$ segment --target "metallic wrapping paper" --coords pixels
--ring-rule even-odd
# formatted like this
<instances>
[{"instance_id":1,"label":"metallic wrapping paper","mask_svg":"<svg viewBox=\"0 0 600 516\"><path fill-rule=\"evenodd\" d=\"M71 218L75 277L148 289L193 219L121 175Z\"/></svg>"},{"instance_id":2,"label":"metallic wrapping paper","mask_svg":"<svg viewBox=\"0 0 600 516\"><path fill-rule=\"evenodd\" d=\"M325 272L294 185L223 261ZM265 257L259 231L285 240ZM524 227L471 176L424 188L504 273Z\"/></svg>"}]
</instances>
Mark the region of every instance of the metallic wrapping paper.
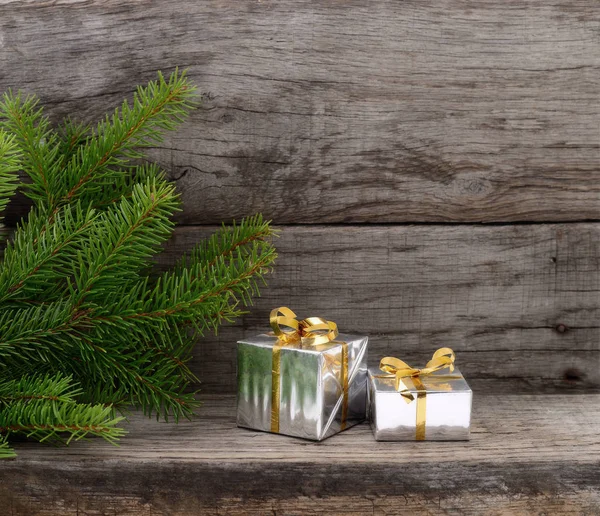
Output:
<instances>
[{"instance_id":1,"label":"metallic wrapping paper","mask_svg":"<svg viewBox=\"0 0 600 516\"><path fill-rule=\"evenodd\" d=\"M304 346L300 343L289 344L281 348L279 433L302 438L319 441L340 432L343 401L343 388L341 384L342 341L348 343L348 414L344 430L366 419L367 387L367 347L368 337L340 334L334 342L318 346ZM278 338L264 334L238 342L237 390L237 426L269 432L271 427L272 367L272 349Z\"/></svg>"},{"instance_id":2,"label":"metallic wrapping paper","mask_svg":"<svg viewBox=\"0 0 600 516\"><path fill-rule=\"evenodd\" d=\"M451 374L444 370L435 372L420 379L425 387L425 440L469 440L471 419L472 392L459 370L455 368ZM411 378L403 379L403 383L414 396L414 400L408 404L400 392L396 391L393 378L377 378L382 372L377 368L368 368L370 425L377 441L394 441L415 440L417 419L418 391Z\"/></svg>"}]
</instances>

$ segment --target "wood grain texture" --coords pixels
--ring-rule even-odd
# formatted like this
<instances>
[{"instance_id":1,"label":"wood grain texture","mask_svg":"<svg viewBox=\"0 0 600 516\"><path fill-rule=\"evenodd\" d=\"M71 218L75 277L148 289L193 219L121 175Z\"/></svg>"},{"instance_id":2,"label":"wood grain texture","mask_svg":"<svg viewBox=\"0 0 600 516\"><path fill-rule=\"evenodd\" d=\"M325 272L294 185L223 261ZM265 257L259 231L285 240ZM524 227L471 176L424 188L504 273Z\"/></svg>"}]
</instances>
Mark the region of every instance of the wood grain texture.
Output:
<instances>
[{"instance_id":1,"label":"wood grain texture","mask_svg":"<svg viewBox=\"0 0 600 516\"><path fill-rule=\"evenodd\" d=\"M416 365L425 363L437 347L450 346L458 353L458 365L469 380L501 379L509 391L530 388L588 388L600 386L600 224L474 226L311 226L282 228L276 245L280 254L275 270L249 314L234 325L222 328L218 336L207 335L196 349L193 365L206 392L233 392L235 387L235 342L241 338L267 331L269 310L278 306L289 306L302 317L317 315L336 321L343 332L369 334L369 361L374 366L382 356L396 355ZM159 266L165 268L197 241L211 232L211 228L179 227L160 259Z\"/></svg>"},{"instance_id":2,"label":"wood grain texture","mask_svg":"<svg viewBox=\"0 0 600 516\"><path fill-rule=\"evenodd\" d=\"M260 211L279 223L462 221L559 221L600 219L600 45L600 13L594 0L459 1L381 0L374 2L315 0L254 1L75 0L71 1L4 1L0 7L0 90L19 87L39 94L55 120L67 114L86 120L95 120L132 92L135 85L153 78L156 70L186 67L207 98L203 109L195 113L183 129L149 154L166 167L183 191L186 208L179 220L186 223L214 223ZM12 212L12 221L25 210L21 203Z\"/></svg>"},{"instance_id":3,"label":"wood grain texture","mask_svg":"<svg viewBox=\"0 0 600 516\"><path fill-rule=\"evenodd\" d=\"M265 514L269 512L288 514L372 514L596 514L600 509L600 444L596 433L600 423L600 395L476 395L474 399L472 438L471 442L425 442L375 443L366 423L317 444L286 437L235 428L235 401L233 396L207 396L199 419L174 425L158 423L134 415L128 428L131 433L118 449L97 440L77 443L64 450L29 442L17 446L18 459L3 462L0 471L0 499L11 515L90 514Z\"/></svg>"}]
</instances>

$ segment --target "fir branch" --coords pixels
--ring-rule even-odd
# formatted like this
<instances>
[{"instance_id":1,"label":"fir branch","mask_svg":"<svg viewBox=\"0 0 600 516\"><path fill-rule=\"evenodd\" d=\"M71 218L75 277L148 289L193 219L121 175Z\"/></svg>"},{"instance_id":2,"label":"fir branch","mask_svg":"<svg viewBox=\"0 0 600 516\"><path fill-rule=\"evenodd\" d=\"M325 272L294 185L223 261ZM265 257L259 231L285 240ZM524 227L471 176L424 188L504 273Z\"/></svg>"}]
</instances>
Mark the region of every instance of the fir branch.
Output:
<instances>
[{"instance_id":1,"label":"fir branch","mask_svg":"<svg viewBox=\"0 0 600 516\"><path fill-rule=\"evenodd\" d=\"M71 360L78 348L87 346L85 335L94 322L88 318L89 312L83 311L75 312L73 299L58 301L50 304L18 309L5 309L0 312L0 371L4 368L10 369L28 362L34 368L36 363L41 365L47 363L61 364Z\"/></svg>"},{"instance_id":2,"label":"fir branch","mask_svg":"<svg viewBox=\"0 0 600 516\"><path fill-rule=\"evenodd\" d=\"M71 278L75 271L73 266L78 260L78 253L89 246L89 242L103 241L110 232L111 224L114 218L109 215L102 215L94 209L83 210L79 202L61 208L55 215L51 234L47 230L47 214L33 210L30 214L28 221L20 224L6 248L4 260L0 265L0 302L5 301L24 303L35 303L54 301L68 289L67 279ZM174 200L169 204L170 214L177 209L178 202L164 181L164 174L156 165L143 165L135 168L135 175L130 178L126 187L129 191L126 201L120 206L123 208L139 201L141 180L145 182L147 191L154 193L160 190ZM126 237L119 247L129 243ZM157 249L162 239L157 239L155 248ZM169 224L162 226L165 230Z\"/></svg>"},{"instance_id":3,"label":"fir branch","mask_svg":"<svg viewBox=\"0 0 600 516\"><path fill-rule=\"evenodd\" d=\"M62 169L75 155L80 147L86 143L91 134L91 126L78 122L68 117L62 123L58 128L57 132L59 136L58 144L59 166Z\"/></svg>"},{"instance_id":4,"label":"fir branch","mask_svg":"<svg viewBox=\"0 0 600 516\"><path fill-rule=\"evenodd\" d=\"M22 165L25 171L32 180L31 184L26 185L25 193L36 202L43 204L52 204L52 197L53 193L51 188L52 176L56 174L55 164L58 153L58 149L56 145L57 135L51 128L48 119L43 114L43 110L39 106L39 100L33 95L24 96L20 91L16 95L10 90L4 94L0 103L0 127L14 135L14 139L22 155Z\"/></svg>"},{"instance_id":5,"label":"fir branch","mask_svg":"<svg viewBox=\"0 0 600 516\"><path fill-rule=\"evenodd\" d=\"M68 444L73 440L79 440L89 435L101 437L111 443L115 444L118 438L125 434L124 430L115 426L125 418L114 416L112 408L99 405L91 405L66 401L42 400L27 400L14 402L3 406L0 410L0 434L21 434L39 441L55 440L62 441L62 434L69 435L64 443Z\"/></svg>"},{"instance_id":6,"label":"fir branch","mask_svg":"<svg viewBox=\"0 0 600 516\"><path fill-rule=\"evenodd\" d=\"M0 214L4 211L10 199L14 193L18 185L18 181L17 172L20 162L21 155L18 151L16 141L16 137L4 132L0 130Z\"/></svg>"},{"instance_id":7,"label":"fir branch","mask_svg":"<svg viewBox=\"0 0 600 516\"><path fill-rule=\"evenodd\" d=\"M274 235L268 223L258 216L222 229L200 244L172 270L156 278L147 275L152 258L173 231L172 215L179 209L179 199L157 165L139 163L142 148L160 142L162 132L176 128L192 106L194 89L177 70L167 81L162 77L136 92L132 105L126 103L93 129L69 120L55 133L33 97L5 94L0 112L2 126L14 134L8 137L0 131L0 209L5 206L16 185L15 173L20 155L31 182L26 192L37 204L27 220L19 225L0 262L0 458L14 456L7 437L17 432L39 440L98 435L112 441L122 434L112 410L131 403L142 408L145 414L164 419L190 417L199 403L188 385L197 380L187 365L197 336L241 315L240 305L250 303L266 273L270 271L276 255L271 240Z\"/></svg>"},{"instance_id":8,"label":"fir branch","mask_svg":"<svg viewBox=\"0 0 600 516\"><path fill-rule=\"evenodd\" d=\"M258 294L258 283L270 270L277 255L270 241L273 231L260 215L242 221L229 227L224 227L193 249L191 253L181 259L175 270L163 274L153 289L147 289L147 278L128 292L121 288L107 298L107 312L101 315L110 321L135 319L150 323L165 321L184 323L195 321L197 329L202 333L206 329L216 329L222 320L230 320L242 314L236 308L238 302L249 303L251 295Z\"/></svg>"},{"instance_id":9,"label":"fir branch","mask_svg":"<svg viewBox=\"0 0 600 516\"><path fill-rule=\"evenodd\" d=\"M107 325L105 319L88 312L72 316L72 304L65 303L59 318L47 305L18 311L12 314L4 314L0 324L0 333L4 338L0 343L0 369L18 366L24 363L60 363L62 370L76 376L86 392L82 399L106 404L117 399L141 406L148 415L154 414L167 420L172 415L176 419L190 416L198 405L193 394L185 392L187 385L196 379L185 364L189 359L194 340L178 327L157 334L145 333L139 324L131 322L120 325ZM17 387L23 379L8 384L7 390L26 395L26 389ZM91 395L94 385L102 386L102 395ZM18 322L13 327L6 323L8 319ZM0 383L0 403L5 395Z\"/></svg>"},{"instance_id":10,"label":"fir branch","mask_svg":"<svg viewBox=\"0 0 600 516\"><path fill-rule=\"evenodd\" d=\"M120 288L129 283L136 273L148 266L149 260L160 248L161 244L171 235L174 226L170 218L175 211L179 209L179 200L171 184L148 177L145 183L134 185L130 199L124 199L101 214L96 221L93 235L86 248L78 253L79 268L74 272L74 281L77 288L78 306L82 306L87 299L93 300L104 297L108 291Z\"/></svg>"},{"instance_id":11,"label":"fir branch","mask_svg":"<svg viewBox=\"0 0 600 516\"><path fill-rule=\"evenodd\" d=\"M154 181L158 184L166 181L166 174L159 166L153 163L146 163L132 167L129 173L111 185L103 188L103 199L95 201L94 205L98 210L102 210L113 205L123 199L131 199L134 193L136 184L145 184L150 180Z\"/></svg>"},{"instance_id":12,"label":"fir branch","mask_svg":"<svg viewBox=\"0 0 600 516\"><path fill-rule=\"evenodd\" d=\"M0 435L0 459L16 458L16 454L14 450L10 445L8 441L8 435Z\"/></svg>"},{"instance_id":13,"label":"fir branch","mask_svg":"<svg viewBox=\"0 0 600 516\"><path fill-rule=\"evenodd\" d=\"M83 399L106 402L117 398L142 407L148 415L155 414L167 420L172 414L176 420L183 416L190 417L194 408L198 406L192 393L184 393L187 384L196 379L185 364L189 358L194 341L178 328L168 333L149 334L139 330L140 325L131 322L118 326L101 325L107 322L101 317L95 317L92 311L73 314L73 303L64 303L58 314L47 305L3 314L0 324L0 333L4 338L0 343L0 367L12 367L27 362L60 363L62 369L76 375L89 392L94 384L104 386L104 395L97 397L84 396ZM18 393L22 391L13 380L8 389ZM9 321L17 321L15 325L5 324ZM0 387L0 403L4 396Z\"/></svg>"},{"instance_id":14,"label":"fir branch","mask_svg":"<svg viewBox=\"0 0 600 516\"><path fill-rule=\"evenodd\" d=\"M129 161L143 157L139 148L153 145L162 141L162 131L173 130L186 118L189 111L194 105L193 101L195 89L188 81L185 72L174 71L167 81L159 72L158 81L152 81L145 87L138 87L131 106L125 101L112 117L108 117L92 131L85 144L80 146L61 174L60 179L53 187L57 192L56 200L54 206L80 198L94 205L108 200L103 193L104 189L123 179L131 165Z\"/></svg>"},{"instance_id":15,"label":"fir branch","mask_svg":"<svg viewBox=\"0 0 600 516\"><path fill-rule=\"evenodd\" d=\"M276 235L270 225L270 221L264 221L262 215L258 214L243 220L237 224L235 220L229 227L225 225L208 238L198 243L188 255L184 255L177 264L177 270L181 271L196 263L202 263L208 266L214 266L219 259L228 259L237 250L246 251L250 249L249 245L257 241L268 242Z\"/></svg>"},{"instance_id":16,"label":"fir branch","mask_svg":"<svg viewBox=\"0 0 600 516\"><path fill-rule=\"evenodd\" d=\"M31 211L28 221L19 225L4 252L4 258L0 266L0 303L11 300L26 301L34 299L38 302L56 300L57 294L56 289L65 279L73 274L73 264L79 251L86 247L98 215L93 209L83 210L79 203L63 207L56 215L50 231L44 231L48 220L44 212ZM65 285L62 285L61 293L65 292Z\"/></svg>"},{"instance_id":17,"label":"fir branch","mask_svg":"<svg viewBox=\"0 0 600 516\"><path fill-rule=\"evenodd\" d=\"M85 375L80 379L87 395L83 398L98 403L113 403L126 401L142 408L144 414L168 421L169 417L173 417L176 421L183 417L190 418L199 405L194 392L186 392L186 388L193 375L181 367L183 360L175 360L163 353L157 353L142 343L136 342L136 347L124 348L121 344L113 349L108 348L103 360L111 366L112 376L101 383L93 376Z\"/></svg>"},{"instance_id":18,"label":"fir branch","mask_svg":"<svg viewBox=\"0 0 600 516\"><path fill-rule=\"evenodd\" d=\"M67 376L62 373L58 373L54 375L47 374L43 376L27 375L21 377L17 379L0 381L0 407L4 404L8 404L19 401L25 402L35 400L39 400L69 402L75 402L78 396L82 394L82 389L74 384L71 376Z\"/></svg>"},{"instance_id":19,"label":"fir branch","mask_svg":"<svg viewBox=\"0 0 600 516\"><path fill-rule=\"evenodd\" d=\"M63 433L68 435L67 443L74 439L78 440L88 435L100 436L113 444L125 431L115 426L124 418L114 416L110 407L78 403L76 399L82 392L80 387L73 383L72 378L59 373L53 376L26 376L18 380L0 382L0 434L6 442L6 436L17 432L41 441L52 439L60 440Z\"/></svg>"},{"instance_id":20,"label":"fir branch","mask_svg":"<svg viewBox=\"0 0 600 516\"><path fill-rule=\"evenodd\" d=\"M113 322L139 321L139 324L148 324L157 330L164 321L170 324L192 324L201 335L207 329L216 329L223 319L230 320L241 314L235 309L239 302L246 304L251 303L251 296L259 293L258 282L269 272L276 257L275 251L271 244L263 241L256 241L243 250L236 250L230 260L221 255L208 265L201 262L190 264L187 269L163 273L154 289L148 291L138 287L129 294L121 289L108 299L114 299L114 304L101 316ZM141 299L137 298L140 291L144 294Z\"/></svg>"}]
</instances>

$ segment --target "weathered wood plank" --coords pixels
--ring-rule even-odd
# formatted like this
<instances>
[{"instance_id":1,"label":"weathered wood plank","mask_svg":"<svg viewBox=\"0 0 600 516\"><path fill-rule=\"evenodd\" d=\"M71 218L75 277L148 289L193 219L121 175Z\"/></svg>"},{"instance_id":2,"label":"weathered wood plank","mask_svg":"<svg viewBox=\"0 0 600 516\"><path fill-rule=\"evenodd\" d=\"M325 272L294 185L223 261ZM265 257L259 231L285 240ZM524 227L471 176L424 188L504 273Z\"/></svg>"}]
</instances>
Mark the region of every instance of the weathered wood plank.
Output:
<instances>
[{"instance_id":1,"label":"weathered wood plank","mask_svg":"<svg viewBox=\"0 0 600 516\"><path fill-rule=\"evenodd\" d=\"M235 342L240 338L268 330L268 311L279 305L291 306L300 316L320 315L336 321L343 331L370 334L369 360L374 366L383 355L399 355L416 364L426 362L437 347L449 346L457 351L461 370L471 380L503 379L508 390L521 390L528 385L537 388L600 387L600 224L584 224L492 226L323 226L283 227L276 243L280 256L268 285L248 315L235 325L223 328L218 336L207 336L197 348L193 365L206 391L233 392L235 383ZM179 227L160 259L160 267L166 267L212 229L203 227Z\"/></svg>"},{"instance_id":2,"label":"weathered wood plank","mask_svg":"<svg viewBox=\"0 0 600 516\"><path fill-rule=\"evenodd\" d=\"M172 425L146 420L135 414L131 419L130 434L118 449L96 440L77 443L65 450L32 443L18 445L19 459L1 464L0 499L11 515L88 514L264 514L271 510L288 514L339 513L360 515L367 514L594 514L600 511L600 445L596 434L600 421L600 395L475 395L474 401L472 441L461 443L419 442L376 443L366 423L316 445L301 440L235 428L234 396L209 396L197 420Z\"/></svg>"},{"instance_id":3,"label":"weathered wood plank","mask_svg":"<svg viewBox=\"0 0 600 516\"><path fill-rule=\"evenodd\" d=\"M0 90L16 86L39 93L55 119L67 114L90 121L102 115L138 84L152 78L156 71L186 66L209 99L182 130L151 153L177 179L187 205L179 220L188 223L214 223L260 211L279 223L300 222L493 221L555 221L600 219L600 98L598 87L600 80L600 13L594 0L462 1L383 0L376 2L333 2L326 0L237 1L149 0L138 2L97 0L56 2L6 1L0 8ZM13 220L24 208L16 205Z\"/></svg>"}]
</instances>

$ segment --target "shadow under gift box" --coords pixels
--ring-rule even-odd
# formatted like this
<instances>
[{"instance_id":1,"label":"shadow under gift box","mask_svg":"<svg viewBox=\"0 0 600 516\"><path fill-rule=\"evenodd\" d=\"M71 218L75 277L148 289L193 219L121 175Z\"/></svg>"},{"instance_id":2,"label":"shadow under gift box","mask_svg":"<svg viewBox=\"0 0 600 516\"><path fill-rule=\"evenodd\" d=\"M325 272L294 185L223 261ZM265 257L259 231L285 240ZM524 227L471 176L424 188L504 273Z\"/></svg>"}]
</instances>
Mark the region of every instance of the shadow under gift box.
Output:
<instances>
[{"instance_id":1,"label":"shadow under gift box","mask_svg":"<svg viewBox=\"0 0 600 516\"><path fill-rule=\"evenodd\" d=\"M280 348L279 403L279 433L302 438L319 441L357 424L366 419L367 387L367 349L368 337L340 334L333 342L316 346L304 345L299 342L284 345ZM273 347L279 342L276 336L264 334L238 342L237 381L237 426L271 432L271 415L273 387ZM348 345L348 382L347 415L345 423L342 428L344 396L342 369L343 341Z\"/></svg>"},{"instance_id":2,"label":"shadow under gift box","mask_svg":"<svg viewBox=\"0 0 600 516\"><path fill-rule=\"evenodd\" d=\"M403 384L414 397L413 401L408 402L401 392L396 390L394 378L384 378L379 368L368 368L370 425L377 441L400 441L417 439L417 414L419 403L424 414L425 424L424 440L469 440L470 436L472 392L460 371L456 367L451 374L446 370L436 371L416 381L409 377L402 379ZM424 390L418 388L419 383L424 386Z\"/></svg>"}]
</instances>

